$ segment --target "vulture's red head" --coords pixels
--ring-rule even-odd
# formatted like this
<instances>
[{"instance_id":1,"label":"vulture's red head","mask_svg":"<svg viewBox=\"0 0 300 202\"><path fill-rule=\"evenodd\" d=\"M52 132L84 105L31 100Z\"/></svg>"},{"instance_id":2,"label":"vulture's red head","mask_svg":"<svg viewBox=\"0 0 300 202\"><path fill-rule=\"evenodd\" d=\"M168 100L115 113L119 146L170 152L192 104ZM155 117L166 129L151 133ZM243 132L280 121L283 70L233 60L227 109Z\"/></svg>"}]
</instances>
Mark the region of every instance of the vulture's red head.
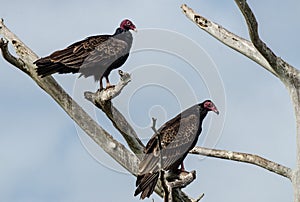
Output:
<instances>
[{"instance_id":1,"label":"vulture's red head","mask_svg":"<svg viewBox=\"0 0 300 202\"><path fill-rule=\"evenodd\" d=\"M130 20L126 19L122 21L120 25L120 28L129 31L127 30L131 30L136 31L136 27Z\"/></svg>"},{"instance_id":2,"label":"vulture's red head","mask_svg":"<svg viewBox=\"0 0 300 202\"><path fill-rule=\"evenodd\" d=\"M207 100L203 102L203 107L208 111L212 111L216 113L217 114L219 114L219 112L217 108L212 101L208 100Z\"/></svg>"}]
</instances>

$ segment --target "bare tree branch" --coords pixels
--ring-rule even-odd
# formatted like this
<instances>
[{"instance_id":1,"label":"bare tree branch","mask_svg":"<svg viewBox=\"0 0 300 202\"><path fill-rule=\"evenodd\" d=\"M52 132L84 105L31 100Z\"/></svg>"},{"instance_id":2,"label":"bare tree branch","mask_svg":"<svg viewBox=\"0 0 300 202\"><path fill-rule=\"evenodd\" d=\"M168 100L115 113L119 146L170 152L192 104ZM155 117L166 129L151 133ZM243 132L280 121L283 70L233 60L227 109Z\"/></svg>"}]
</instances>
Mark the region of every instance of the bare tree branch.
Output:
<instances>
[{"instance_id":1,"label":"bare tree branch","mask_svg":"<svg viewBox=\"0 0 300 202\"><path fill-rule=\"evenodd\" d=\"M276 56L272 50L260 39L258 32L258 24L254 15L251 9L245 0L235 0L235 1L243 15L245 19L247 24L250 37L254 45L257 49L266 59L278 75L281 80L285 85L289 92L290 96L294 109L296 120L296 126L297 128L296 133L297 157L296 168L293 170L291 180L293 185L294 193L294 202L300 202L300 71L289 64L280 58Z\"/></svg>"},{"instance_id":2,"label":"bare tree branch","mask_svg":"<svg viewBox=\"0 0 300 202\"><path fill-rule=\"evenodd\" d=\"M183 188L190 184L190 183L196 179L196 171L192 170L194 171L189 172L185 171L180 171L178 175L176 175L177 180L176 178L174 181L168 181L168 187L169 185L172 189L177 188Z\"/></svg>"},{"instance_id":3,"label":"bare tree branch","mask_svg":"<svg viewBox=\"0 0 300 202\"><path fill-rule=\"evenodd\" d=\"M157 119L153 117L152 118L152 124L151 129L153 130L154 134L156 137L158 141L159 146L160 158L159 165L160 175L160 179L161 183L164 193L164 202L171 202L173 201L172 194L172 189L169 185L168 187L166 176L165 178L165 172L162 168L163 159L162 154L162 149L161 138L157 131L156 127L156 123Z\"/></svg>"},{"instance_id":4,"label":"bare tree branch","mask_svg":"<svg viewBox=\"0 0 300 202\"><path fill-rule=\"evenodd\" d=\"M115 108L110 100L114 97L118 95L123 88L127 85L130 80L130 75L127 73L125 73L120 70L119 72L120 78L120 82L114 87L105 90L94 92L96 93L88 92L84 93L85 98L93 103L97 107L102 110L111 121L117 130L119 131L126 141L131 150L136 154L138 158L141 158L143 153L144 147L143 143L141 141L138 137L135 131L131 126L126 120L124 116Z\"/></svg>"},{"instance_id":5,"label":"bare tree branch","mask_svg":"<svg viewBox=\"0 0 300 202\"><path fill-rule=\"evenodd\" d=\"M120 94L123 88L131 81L130 74L122 71L123 70L119 70L118 72L120 76L120 80L118 84L107 89L99 91L99 89L96 93L86 92L85 93L85 98L94 103L94 104L99 103L104 103L111 100Z\"/></svg>"},{"instance_id":6,"label":"bare tree branch","mask_svg":"<svg viewBox=\"0 0 300 202\"><path fill-rule=\"evenodd\" d=\"M205 18L198 14L192 9L185 4L184 3L181 7L184 14L200 28L208 33L224 44L233 49L239 52L257 63L276 76L277 76L277 74L273 69L265 58L261 55L259 51L257 51L253 44L249 41L237 35L236 35L224 28L220 25Z\"/></svg>"},{"instance_id":7,"label":"bare tree branch","mask_svg":"<svg viewBox=\"0 0 300 202\"><path fill-rule=\"evenodd\" d=\"M200 147L195 147L189 152L192 154L197 154L212 157L230 160L247 163L259 166L260 167L268 170L291 180L292 174L292 169L289 168L259 156L251 154L222 150L212 149Z\"/></svg>"},{"instance_id":8,"label":"bare tree branch","mask_svg":"<svg viewBox=\"0 0 300 202\"><path fill-rule=\"evenodd\" d=\"M253 44L256 48L263 56L268 62L272 68L277 74L282 75L279 77L284 83L286 82L290 83L291 80L298 88L300 85L299 76L300 72L292 66L283 60L279 57L277 57L273 51L260 39L258 32L258 24L256 19L251 9L247 3L246 0L235 0L235 1L243 15L245 19L248 26L248 29L251 40Z\"/></svg>"},{"instance_id":9,"label":"bare tree branch","mask_svg":"<svg viewBox=\"0 0 300 202\"><path fill-rule=\"evenodd\" d=\"M168 195L169 201L172 201L172 197L173 197L180 194L181 198L186 198L191 201L194 202L199 201L203 198L204 194L203 193L196 199L191 198L185 194L186 193L179 191L183 188L187 186L191 183L196 179L196 171L194 170L190 172L179 170L178 169L175 173L171 172L166 173L165 178L165 183L169 194Z\"/></svg>"},{"instance_id":10,"label":"bare tree branch","mask_svg":"<svg viewBox=\"0 0 300 202\"><path fill-rule=\"evenodd\" d=\"M193 199L188 196L183 192L178 192L180 191L179 189L175 189L173 192L174 196L176 194L180 196L181 199L187 200L193 202L198 202L204 197L204 193L201 194L197 199Z\"/></svg>"}]
</instances>

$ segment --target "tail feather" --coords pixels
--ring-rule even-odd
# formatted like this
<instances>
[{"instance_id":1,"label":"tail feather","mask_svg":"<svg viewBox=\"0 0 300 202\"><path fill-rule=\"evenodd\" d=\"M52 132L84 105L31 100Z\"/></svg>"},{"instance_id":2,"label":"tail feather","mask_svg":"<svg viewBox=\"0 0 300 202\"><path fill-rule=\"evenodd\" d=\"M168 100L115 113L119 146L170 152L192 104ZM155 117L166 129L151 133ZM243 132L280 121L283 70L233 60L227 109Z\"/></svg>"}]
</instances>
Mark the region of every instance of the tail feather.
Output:
<instances>
[{"instance_id":1,"label":"tail feather","mask_svg":"<svg viewBox=\"0 0 300 202\"><path fill-rule=\"evenodd\" d=\"M141 194L140 198L143 199L147 197L149 198L150 196L153 192L158 180L159 174L158 172L154 173L150 173L143 175L139 175L137 178L136 184L137 188L135 191L134 196L136 196L141 193Z\"/></svg>"},{"instance_id":2,"label":"tail feather","mask_svg":"<svg viewBox=\"0 0 300 202\"><path fill-rule=\"evenodd\" d=\"M49 57L44 57L46 58L41 58L35 61L34 64L36 64L37 68L36 71L39 76L44 77L45 77L54 73L77 73L79 69L69 68L64 65L60 63L53 62Z\"/></svg>"}]
</instances>

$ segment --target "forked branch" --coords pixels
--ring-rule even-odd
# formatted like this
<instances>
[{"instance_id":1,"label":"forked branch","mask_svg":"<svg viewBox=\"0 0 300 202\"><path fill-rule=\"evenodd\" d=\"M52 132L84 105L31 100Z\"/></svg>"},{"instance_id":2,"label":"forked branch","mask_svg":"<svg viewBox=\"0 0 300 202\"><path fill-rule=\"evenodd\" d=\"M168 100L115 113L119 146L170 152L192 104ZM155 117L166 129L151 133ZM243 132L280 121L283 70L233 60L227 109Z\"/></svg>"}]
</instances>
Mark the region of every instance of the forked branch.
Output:
<instances>
[{"instance_id":1,"label":"forked branch","mask_svg":"<svg viewBox=\"0 0 300 202\"><path fill-rule=\"evenodd\" d=\"M116 86L100 91L99 90L94 93L92 92L85 92L84 94L85 98L91 102L97 107L102 110L111 121L115 127L121 134L126 141L131 150L136 154L138 158L141 158L144 149L144 145L138 137L135 131L127 121L124 116L120 113L118 109L113 106L111 99L120 94L121 90L130 82L130 75L127 73L119 70L120 80Z\"/></svg>"},{"instance_id":2,"label":"forked branch","mask_svg":"<svg viewBox=\"0 0 300 202\"><path fill-rule=\"evenodd\" d=\"M281 75L278 77L285 83L291 83L291 82L298 87L300 86L299 71L295 68L283 60L279 57L277 57L273 51L260 39L258 31L258 24L254 14L253 13L246 0L235 0L235 1L243 15L247 24L249 35L253 44L260 53L268 62L277 75Z\"/></svg>"}]
</instances>

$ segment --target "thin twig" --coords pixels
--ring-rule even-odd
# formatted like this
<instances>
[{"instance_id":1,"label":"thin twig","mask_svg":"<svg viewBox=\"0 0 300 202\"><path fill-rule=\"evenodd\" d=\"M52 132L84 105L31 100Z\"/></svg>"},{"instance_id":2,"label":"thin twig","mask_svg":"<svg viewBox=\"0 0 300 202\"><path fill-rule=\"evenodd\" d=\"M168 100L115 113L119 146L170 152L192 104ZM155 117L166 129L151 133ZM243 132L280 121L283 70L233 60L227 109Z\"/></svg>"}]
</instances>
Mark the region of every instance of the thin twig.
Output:
<instances>
[{"instance_id":1,"label":"thin twig","mask_svg":"<svg viewBox=\"0 0 300 202\"><path fill-rule=\"evenodd\" d=\"M152 118L152 124L151 128L156 135L158 134L158 133L156 129L156 125L157 119L153 117Z\"/></svg>"},{"instance_id":2,"label":"thin twig","mask_svg":"<svg viewBox=\"0 0 300 202\"><path fill-rule=\"evenodd\" d=\"M194 202L199 202L205 195L203 192L197 199L196 198Z\"/></svg>"},{"instance_id":3,"label":"thin twig","mask_svg":"<svg viewBox=\"0 0 300 202\"><path fill-rule=\"evenodd\" d=\"M172 190L166 181L165 174L165 172L162 167L163 165L163 157L162 150L163 150L161 141L161 137L159 133L157 132L156 127L156 123L157 119L153 117L152 118L152 125L151 129L153 130L156 137L158 141L159 147L160 161L159 166L160 174L160 178L164 192L164 202L171 202L173 201L172 196Z\"/></svg>"}]
</instances>

